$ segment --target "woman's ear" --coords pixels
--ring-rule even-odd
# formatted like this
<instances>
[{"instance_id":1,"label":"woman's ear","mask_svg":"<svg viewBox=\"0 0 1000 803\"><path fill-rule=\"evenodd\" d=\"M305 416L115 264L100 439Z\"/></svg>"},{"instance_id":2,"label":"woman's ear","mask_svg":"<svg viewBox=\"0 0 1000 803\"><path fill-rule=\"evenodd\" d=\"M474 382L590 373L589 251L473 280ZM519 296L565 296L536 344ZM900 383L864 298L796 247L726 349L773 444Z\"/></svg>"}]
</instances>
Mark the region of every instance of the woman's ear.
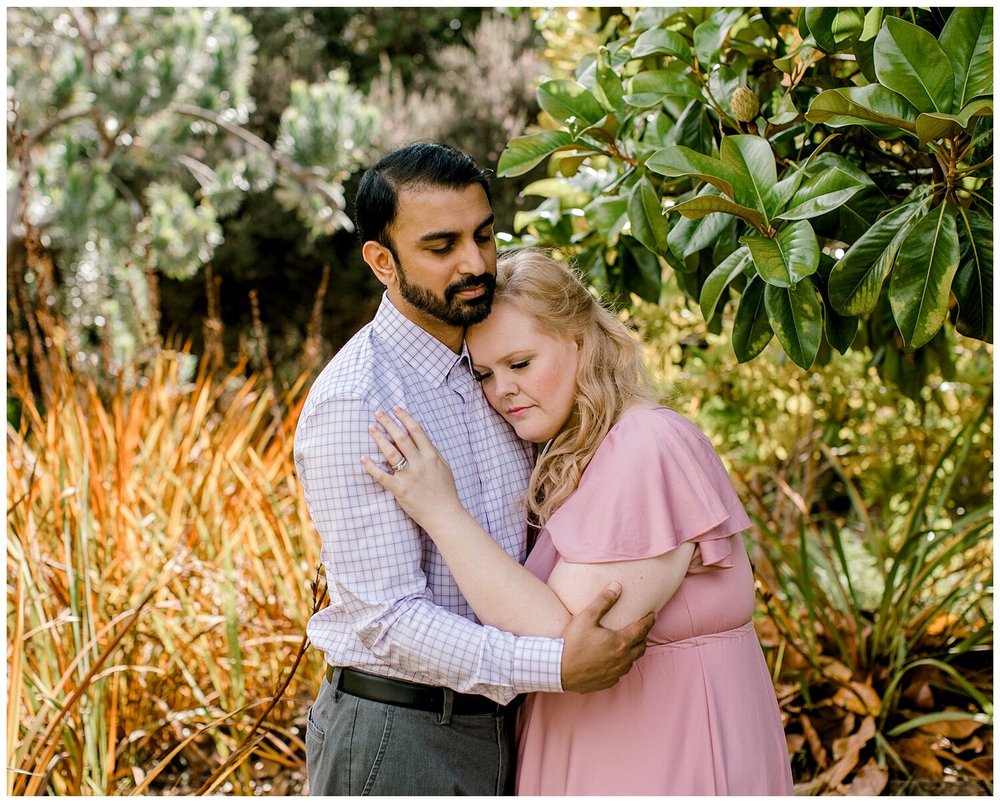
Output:
<instances>
[{"instance_id":1,"label":"woman's ear","mask_svg":"<svg viewBox=\"0 0 1000 803\"><path fill-rule=\"evenodd\" d=\"M362 253L364 259L380 282L387 287L394 287L396 283L396 276L395 261L390 250L385 246L372 239L364 243Z\"/></svg>"}]
</instances>

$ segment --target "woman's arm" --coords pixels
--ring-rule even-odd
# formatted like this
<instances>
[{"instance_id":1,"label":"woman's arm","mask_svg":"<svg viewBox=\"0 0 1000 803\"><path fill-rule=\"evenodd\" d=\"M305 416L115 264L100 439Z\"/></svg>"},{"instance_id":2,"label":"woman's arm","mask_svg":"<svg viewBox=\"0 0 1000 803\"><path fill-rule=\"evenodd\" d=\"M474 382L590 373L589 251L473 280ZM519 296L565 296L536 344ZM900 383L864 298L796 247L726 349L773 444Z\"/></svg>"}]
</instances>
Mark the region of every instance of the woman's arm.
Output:
<instances>
[{"instance_id":1,"label":"woman's arm","mask_svg":"<svg viewBox=\"0 0 1000 803\"><path fill-rule=\"evenodd\" d=\"M406 458L406 467L394 473L386 473L365 457L361 463L369 475L394 495L402 508L424 529L440 550L461 591L481 622L518 635L560 637L572 617L554 592L507 553L462 506L457 494L451 469L419 425L404 409L394 408L405 429L382 411L375 416L393 442L376 426L369 430L391 466Z\"/></svg>"},{"instance_id":2,"label":"woman's arm","mask_svg":"<svg viewBox=\"0 0 1000 803\"><path fill-rule=\"evenodd\" d=\"M395 409L403 428L383 412L376 416L392 440L376 427L371 428L372 435L391 466L406 458L406 467L391 475L363 458L364 469L380 484L395 495L403 509L422 526L440 550L464 596L482 622L521 635L560 636L573 617L582 611L613 580L623 585L622 598L602 620L604 627L621 628L651 611L658 611L673 594L685 574L695 546L689 543L663 555L641 560L601 564L577 564L559 561L546 585L508 555L460 504L450 469L418 423L404 409Z\"/></svg>"}]
</instances>

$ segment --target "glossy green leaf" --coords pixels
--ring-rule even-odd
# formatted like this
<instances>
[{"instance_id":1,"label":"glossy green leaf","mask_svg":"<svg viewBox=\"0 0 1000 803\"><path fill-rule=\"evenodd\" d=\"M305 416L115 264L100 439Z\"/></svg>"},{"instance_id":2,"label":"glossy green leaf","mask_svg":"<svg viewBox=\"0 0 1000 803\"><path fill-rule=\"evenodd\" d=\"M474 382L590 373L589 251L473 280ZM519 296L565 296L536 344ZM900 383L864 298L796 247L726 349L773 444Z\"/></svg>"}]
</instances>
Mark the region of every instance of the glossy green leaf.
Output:
<instances>
[{"instance_id":1,"label":"glossy green leaf","mask_svg":"<svg viewBox=\"0 0 1000 803\"><path fill-rule=\"evenodd\" d=\"M589 137L599 142L601 147L615 142L618 132L618 121L615 114L607 114L596 123L591 125L583 124L575 121L569 125L571 134L578 139Z\"/></svg>"},{"instance_id":2,"label":"glossy green leaf","mask_svg":"<svg viewBox=\"0 0 1000 803\"><path fill-rule=\"evenodd\" d=\"M776 217L786 220L802 220L816 217L838 208L871 183L870 179L864 183L854 175L836 166L831 166L822 172L805 180L788 203L786 209Z\"/></svg>"},{"instance_id":3,"label":"glossy green leaf","mask_svg":"<svg viewBox=\"0 0 1000 803\"><path fill-rule=\"evenodd\" d=\"M733 185L734 199L738 204L757 209L767 220L775 210L773 189L777 181L776 163L770 144L765 138L751 135L735 135L726 137L722 142L720 152L721 160L737 178Z\"/></svg>"},{"instance_id":4,"label":"glossy green leaf","mask_svg":"<svg viewBox=\"0 0 1000 803\"><path fill-rule=\"evenodd\" d=\"M757 273L769 284L781 287L788 287L798 283L802 279L816 272L819 264L820 248L814 232L808 221L795 221L784 226L775 238L752 235L744 236L741 241L749 247Z\"/></svg>"},{"instance_id":5,"label":"glossy green leaf","mask_svg":"<svg viewBox=\"0 0 1000 803\"><path fill-rule=\"evenodd\" d=\"M735 355L740 363L748 362L758 356L773 338L773 332L765 306L765 282L757 276L753 276L742 294L733 325L732 339Z\"/></svg>"},{"instance_id":6,"label":"glossy green leaf","mask_svg":"<svg viewBox=\"0 0 1000 803\"><path fill-rule=\"evenodd\" d=\"M904 97L878 84L872 84L867 86L832 89L821 92L813 101L805 115L808 121L834 127L872 123L895 127L912 133L916 131L915 120L919 112Z\"/></svg>"},{"instance_id":7,"label":"glossy green leaf","mask_svg":"<svg viewBox=\"0 0 1000 803\"><path fill-rule=\"evenodd\" d=\"M856 338L860 323L860 317L841 315L828 305L824 307L826 337L829 344L841 354L846 354Z\"/></svg>"},{"instance_id":8,"label":"glossy green leaf","mask_svg":"<svg viewBox=\"0 0 1000 803\"><path fill-rule=\"evenodd\" d=\"M928 201L900 205L876 221L866 233L861 236L835 265L829 279L829 293L831 304L841 315L868 315L875 307L883 284L893 267L900 246L912 227L927 210Z\"/></svg>"},{"instance_id":9,"label":"glossy green leaf","mask_svg":"<svg viewBox=\"0 0 1000 803\"><path fill-rule=\"evenodd\" d=\"M881 84L906 98L918 111L949 113L953 109L954 72L948 57L932 34L922 28L897 17L889 16L884 21L875 43L874 53L876 73Z\"/></svg>"},{"instance_id":10,"label":"glossy green leaf","mask_svg":"<svg viewBox=\"0 0 1000 803\"><path fill-rule=\"evenodd\" d=\"M672 252L683 259L701 250L713 247L724 233L732 227L735 218L727 214L717 213L694 219L682 217L672 228L668 237L668 243ZM695 197L718 197L719 190L707 185Z\"/></svg>"},{"instance_id":11,"label":"glossy green leaf","mask_svg":"<svg viewBox=\"0 0 1000 803\"><path fill-rule=\"evenodd\" d=\"M959 249L955 211L949 204L941 204L918 220L901 245L890 280L888 294L894 317L907 349L916 349L928 342L937 332L945 320L950 290L959 262Z\"/></svg>"},{"instance_id":12,"label":"glossy green leaf","mask_svg":"<svg viewBox=\"0 0 1000 803\"><path fill-rule=\"evenodd\" d=\"M706 114L702 102L693 99L685 108L670 129L667 137L664 141L664 146L677 145L686 147L700 153L710 153L714 145L714 135L710 116Z\"/></svg>"},{"instance_id":13,"label":"glossy green leaf","mask_svg":"<svg viewBox=\"0 0 1000 803\"><path fill-rule=\"evenodd\" d=\"M864 26L865 12L863 8L855 7L846 7L813 6L804 8L800 13L804 13L810 34L826 53L837 53L850 49L860 37Z\"/></svg>"},{"instance_id":14,"label":"glossy green leaf","mask_svg":"<svg viewBox=\"0 0 1000 803\"><path fill-rule=\"evenodd\" d=\"M684 36L678 32L657 28L646 31L638 37L631 51L632 58L639 58L651 55L669 55L677 58L686 64L690 64L692 59L690 46Z\"/></svg>"},{"instance_id":15,"label":"glossy green leaf","mask_svg":"<svg viewBox=\"0 0 1000 803\"><path fill-rule=\"evenodd\" d=\"M599 232L606 241L615 242L624 226L628 222L627 199L619 196L602 196L597 198L584 208L585 218L592 228Z\"/></svg>"},{"instance_id":16,"label":"glossy green leaf","mask_svg":"<svg viewBox=\"0 0 1000 803\"><path fill-rule=\"evenodd\" d=\"M764 293L765 308L772 330L788 356L803 369L808 369L813 365L822 339L823 329L822 303L818 293L810 280L803 280L790 287L784 287L767 284Z\"/></svg>"},{"instance_id":17,"label":"glossy green leaf","mask_svg":"<svg viewBox=\"0 0 1000 803\"><path fill-rule=\"evenodd\" d=\"M609 52L606 47L601 47L598 52L596 67L596 78L592 92L598 101L607 112L620 113L624 108L622 79L616 70L612 68Z\"/></svg>"},{"instance_id":18,"label":"glossy green leaf","mask_svg":"<svg viewBox=\"0 0 1000 803\"><path fill-rule=\"evenodd\" d=\"M644 176L636 184L628 197L627 209L633 236L648 249L654 253L664 255L668 253L668 241L669 225L662 209L660 197L650 181Z\"/></svg>"},{"instance_id":19,"label":"glossy green leaf","mask_svg":"<svg viewBox=\"0 0 1000 803\"><path fill-rule=\"evenodd\" d=\"M699 62L707 72L719 59L722 46L729 34L730 29L737 20L745 13L743 9L730 9L717 9L708 19L695 28L693 36L696 56Z\"/></svg>"},{"instance_id":20,"label":"glossy green leaf","mask_svg":"<svg viewBox=\"0 0 1000 803\"><path fill-rule=\"evenodd\" d=\"M624 102L639 108L649 108L657 106L667 97L677 96L693 99L702 99L701 90L684 74L675 68L640 72L627 82Z\"/></svg>"},{"instance_id":21,"label":"glossy green leaf","mask_svg":"<svg viewBox=\"0 0 1000 803\"><path fill-rule=\"evenodd\" d=\"M682 146L671 146L655 151L646 162L647 168L657 173L668 177L689 176L696 177L720 190L728 196L734 199L734 186L739 180L739 174L720 160L694 151Z\"/></svg>"},{"instance_id":22,"label":"glossy green leaf","mask_svg":"<svg viewBox=\"0 0 1000 803\"><path fill-rule=\"evenodd\" d=\"M939 44L951 63L954 75L954 109L962 109L977 96L993 95L993 57L992 53L993 35L993 12L990 6L959 6L952 11L939 37Z\"/></svg>"},{"instance_id":23,"label":"glossy green leaf","mask_svg":"<svg viewBox=\"0 0 1000 803\"><path fill-rule=\"evenodd\" d=\"M988 342L993 342L993 222L987 217L975 211L959 209L958 228L961 255L960 264L951 288L958 302L957 331L963 335Z\"/></svg>"},{"instance_id":24,"label":"glossy green leaf","mask_svg":"<svg viewBox=\"0 0 1000 803\"><path fill-rule=\"evenodd\" d=\"M744 246L735 251L718 265L706 279L702 286L699 303L705 321L709 321L714 317L718 303L725 289L733 280L750 266L751 262L749 250Z\"/></svg>"},{"instance_id":25,"label":"glossy green leaf","mask_svg":"<svg viewBox=\"0 0 1000 803\"><path fill-rule=\"evenodd\" d=\"M621 241L623 246L619 251L624 289L637 295L644 300L655 303L659 300L662 281L662 267L656 256L631 237L623 236Z\"/></svg>"},{"instance_id":26,"label":"glossy green leaf","mask_svg":"<svg viewBox=\"0 0 1000 803\"><path fill-rule=\"evenodd\" d=\"M521 192L525 196L537 196L547 198L558 198L563 208L581 208L591 201L591 195L564 178L556 176L535 181L526 186Z\"/></svg>"},{"instance_id":27,"label":"glossy green leaf","mask_svg":"<svg viewBox=\"0 0 1000 803\"><path fill-rule=\"evenodd\" d=\"M757 210L737 204L729 199L719 196L701 196L679 203L672 207L670 211L676 211L688 218L695 219L714 213L724 213L738 217L759 228L765 225L763 217Z\"/></svg>"},{"instance_id":28,"label":"glossy green leaf","mask_svg":"<svg viewBox=\"0 0 1000 803\"><path fill-rule=\"evenodd\" d=\"M499 177L509 177L521 175L529 171L552 153L563 149L575 147L573 138L567 131L553 130L516 138L510 141L498 160L497 173Z\"/></svg>"},{"instance_id":29,"label":"glossy green leaf","mask_svg":"<svg viewBox=\"0 0 1000 803\"><path fill-rule=\"evenodd\" d=\"M597 124L605 115L605 110L590 91L575 81L559 79L545 82L537 89L537 97L540 107L562 125L566 125L571 122L588 125Z\"/></svg>"},{"instance_id":30,"label":"glossy green leaf","mask_svg":"<svg viewBox=\"0 0 1000 803\"><path fill-rule=\"evenodd\" d=\"M967 129L974 117L982 115L993 115L993 99L985 98L972 101L957 114L922 113L917 117L916 124L917 134L921 145L934 140L956 135L961 131Z\"/></svg>"}]
</instances>

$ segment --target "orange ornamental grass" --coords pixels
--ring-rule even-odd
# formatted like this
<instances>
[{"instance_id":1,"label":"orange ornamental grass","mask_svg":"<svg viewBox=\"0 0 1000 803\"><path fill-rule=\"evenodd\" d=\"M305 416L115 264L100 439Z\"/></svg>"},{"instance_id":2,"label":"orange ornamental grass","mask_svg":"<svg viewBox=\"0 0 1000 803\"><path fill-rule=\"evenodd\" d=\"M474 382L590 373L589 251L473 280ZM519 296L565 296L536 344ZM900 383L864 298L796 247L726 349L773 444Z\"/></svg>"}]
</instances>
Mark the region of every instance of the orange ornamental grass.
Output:
<instances>
[{"instance_id":1,"label":"orange ornamental grass","mask_svg":"<svg viewBox=\"0 0 1000 803\"><path fill-rule=\"evenodd\" d=\"M252 763L287 769L298 766L303 738L293 723L312 691L322 657L310 650L303 669L305 624L317 603L319 544L311 528L294 471L292 439L307 376L280 398L260 376L245 377L240 367L222 380L205 373L189 381L182 374L193 359L187 353L163 350L139 380L102 394L95 382L71 371L67 359L53 359L53 391L43 407L16 375L11 377L12 396L21 404L21 428L8 427L7 476L8 520L8 794L116 794L142 792L171 778L190 790L213 791L226 779L245 794L253 791Z\"/></svg>"}]
</instances>

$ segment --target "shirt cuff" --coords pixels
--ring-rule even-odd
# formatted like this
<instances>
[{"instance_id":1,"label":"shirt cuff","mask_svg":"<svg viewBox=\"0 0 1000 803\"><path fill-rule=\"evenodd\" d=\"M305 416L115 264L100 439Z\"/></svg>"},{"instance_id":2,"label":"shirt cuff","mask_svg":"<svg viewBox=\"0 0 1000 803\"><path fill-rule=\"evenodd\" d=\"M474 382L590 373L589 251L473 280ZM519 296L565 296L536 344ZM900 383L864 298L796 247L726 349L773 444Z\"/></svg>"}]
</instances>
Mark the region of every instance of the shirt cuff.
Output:
<instances>
[{"instance_id":1,"label":"shirt cuff","mask_svg":"<svg viewBox=\"0 0 1000 803\"><path fill-rule=\"evenodd\" d=\"M522 636L518 638L515 644L513 685L518 693L547 692L562 692L561 675L561 666L563 647L563 638L556 639L541 637Z\"/></svg>"}]
</instances>

